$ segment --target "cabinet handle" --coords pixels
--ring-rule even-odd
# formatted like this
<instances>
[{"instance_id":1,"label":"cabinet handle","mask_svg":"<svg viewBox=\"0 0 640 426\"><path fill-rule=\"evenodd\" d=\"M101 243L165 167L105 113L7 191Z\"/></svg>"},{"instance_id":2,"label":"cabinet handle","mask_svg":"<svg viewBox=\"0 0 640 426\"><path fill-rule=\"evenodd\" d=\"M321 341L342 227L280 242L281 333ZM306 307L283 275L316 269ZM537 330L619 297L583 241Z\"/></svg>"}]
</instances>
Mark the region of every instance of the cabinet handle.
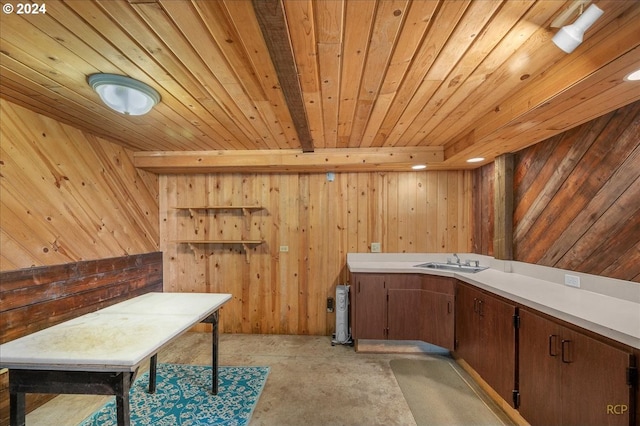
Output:
<instances>
[{"instance_id":1,"label":"cabinet handle","mask_svg":"<svg viewBox=\"0 0 640 426\"><path fill-rule=\"evenodd\" d=\"M567 340L563 339L562 342L562 362L565 363L571 363L569 350L570 348L569 344L571 343L571 340Z\"/></svg>"},{"instance_id":2,"label":"cabinet handle","mask_svg":"<svg viewBox=\"0 0 640 426\"><path fill-rule=\"evenodd\" d=\"M484 315L484 311L483 307L484 305L484 301L482 300L478 300L479 310L478 309L479 316L483 317Z\"/></svg>"},{"instance_id":3,"label":"cabinet handle","mask_svg":"<svg viewBox=\"0 0 640 426\"><path fill-rule=\"evenodd\" d=\"M479 299L475 298L474 299L473 309L474 313L478 313L478 300Z\"/></svg>"},{"instance_id":4,"label":"cabinet handle","mask_svg":"<svg viewBox=\"0 0 640 426\"><path fill-rule=\"evenodd\" d=\"M451 303L449 300L447 303L447 312L450 314L452 312L451 307Z\"/></svg>"},{"instance_id":5,"label":"cabinet handle","mask_svg":"<svg viewBox=\"0 0 640 426\"><path fill-rule=\"evenodd\" d=\"M549 355L553 357L557 356L557 352L554 351L556 347L556 343L557 335L549 335L548 342L548 351Z\"/></svg>"}]
</instances>

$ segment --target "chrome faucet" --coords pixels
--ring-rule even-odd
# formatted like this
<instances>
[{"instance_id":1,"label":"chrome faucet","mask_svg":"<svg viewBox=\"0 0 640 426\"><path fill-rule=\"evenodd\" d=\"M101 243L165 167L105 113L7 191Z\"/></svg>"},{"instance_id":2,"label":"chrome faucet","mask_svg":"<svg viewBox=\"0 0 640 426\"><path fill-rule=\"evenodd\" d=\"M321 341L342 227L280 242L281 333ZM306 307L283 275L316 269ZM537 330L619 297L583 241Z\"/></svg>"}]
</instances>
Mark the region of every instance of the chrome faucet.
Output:
<instances>
[{"instance_id":1,"label":"chrome faucet","mask_svg":"<svg viewBox=\"0 0 640 426\"><path fill-rule=\"evenodd\" d=\"M453 253L453 255L457 260L456 262L459 266L461 263L461 261L459 257L456 253Z\"/></svg>"}]
</instances>

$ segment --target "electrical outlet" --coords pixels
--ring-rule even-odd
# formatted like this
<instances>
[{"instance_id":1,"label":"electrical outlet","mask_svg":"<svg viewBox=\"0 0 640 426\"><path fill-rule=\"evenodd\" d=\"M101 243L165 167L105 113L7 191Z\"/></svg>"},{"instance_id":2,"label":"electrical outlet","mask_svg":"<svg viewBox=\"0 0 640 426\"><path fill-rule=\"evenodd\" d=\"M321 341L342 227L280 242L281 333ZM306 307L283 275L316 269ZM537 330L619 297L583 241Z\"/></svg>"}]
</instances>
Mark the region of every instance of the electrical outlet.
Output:
<instances>
[{"instance_id":1,"label":"electrical outlet","mask_svg":"<svg viewBox=\"0 0 640 426\"><path fill-rule=\"evenodd\" d=\"M381 251L381 243L377 242L373 242L372 244L371 242L371 252L374 253L380 253Z\"/></svg>"},{"instance_id":2,"label":"electrical outlet","mask_svg":"<svg viewBox=\"0 0 640 426\"><path fill-rule=\"evenodd\" d=\"M288 246L284 245L283 245L281 246L280 247L280 252L288 252L289 250Z\"/></svg>"},{"instance_id":3,"label":"electrical outlet","mask_svg":"<svg viewBox=\"0 0 640 426\"><path fill-rule=\"evenodd\" d=\"M573 287L580 288L580 277L578 276L573 275L565 274L565 285Z\"/></svg>"}]
</instances>

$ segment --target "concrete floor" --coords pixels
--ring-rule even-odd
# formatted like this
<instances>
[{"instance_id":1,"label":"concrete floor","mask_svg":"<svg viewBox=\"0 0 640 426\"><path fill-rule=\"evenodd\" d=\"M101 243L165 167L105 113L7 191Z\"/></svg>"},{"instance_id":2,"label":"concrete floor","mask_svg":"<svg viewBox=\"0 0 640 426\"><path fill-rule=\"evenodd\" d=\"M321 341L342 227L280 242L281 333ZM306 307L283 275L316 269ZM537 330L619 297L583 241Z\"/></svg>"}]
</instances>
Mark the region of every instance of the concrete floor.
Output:
<instances>
[{"instance_id":1,"label":"concrete floor","mask_svg":"<svg viewBox=\"0 0 640 426\"><path fill-rule=\"evenodd\" d=\"M220 335L220 365L263 365L271 368L267 382L253 415L250 425L306 425L417 425L389 364L390 359L424 359L430 356L426 351L432 350L427 346L391 348L402 353L356 353L352 347L340 345L332 346L330 337L320 336L238 335ZM75 426L103 404L109 397L77 395L61 395L28 415L27 426ZM211 337L209 333L187 333L162 350L158 358L159 362L206 365L211 362ZM372 346L373 350L382 349L378 346Z\"/></svg>"}]
</instances>

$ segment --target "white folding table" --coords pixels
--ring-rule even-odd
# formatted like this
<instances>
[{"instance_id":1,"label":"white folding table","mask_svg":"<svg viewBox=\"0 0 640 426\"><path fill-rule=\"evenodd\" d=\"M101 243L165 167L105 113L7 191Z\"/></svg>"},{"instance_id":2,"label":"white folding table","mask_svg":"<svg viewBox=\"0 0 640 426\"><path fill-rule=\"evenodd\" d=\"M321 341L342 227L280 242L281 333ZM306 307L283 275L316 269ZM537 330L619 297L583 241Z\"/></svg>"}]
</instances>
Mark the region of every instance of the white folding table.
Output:
<instances>
[{"instance_id":1,"label":"white folding table","mask_svg":"<svg viewBox=\"0 0 640 426\"><path fill-rule=\"evenodd\" d=\"M192 293L149 293L79 317L0 345L0 366L9 368L10 414L10 426L25 425L25 393L89 394L116 395L118 426L129 426L129 390L141 363L150 357L149 392L155 392L157 356L159 349L199 322L204 322L213 324L212 393L217 395L218 343L218 309L232 298L230 294Z\"/></svg>"}]
</instances>

